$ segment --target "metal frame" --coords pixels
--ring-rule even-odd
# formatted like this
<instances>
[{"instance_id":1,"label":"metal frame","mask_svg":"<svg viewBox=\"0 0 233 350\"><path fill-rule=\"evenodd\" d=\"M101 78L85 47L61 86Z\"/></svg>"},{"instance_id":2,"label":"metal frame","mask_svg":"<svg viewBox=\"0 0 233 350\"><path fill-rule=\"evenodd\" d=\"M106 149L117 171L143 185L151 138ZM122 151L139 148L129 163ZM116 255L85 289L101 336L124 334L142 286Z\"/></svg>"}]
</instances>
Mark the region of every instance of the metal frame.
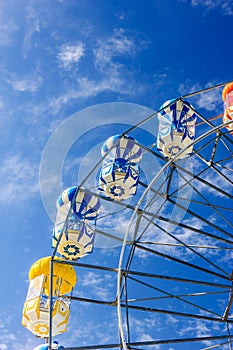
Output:
<instances>
[{"instance_id":1,"label":"metal frame","mask_svg":"<svg viewBox=\"0 0 233 350\"><path fill-rule=\"evenodd\" d=\"M129 233L134 221L138 214L142 202L148 193L153 187L153 185L163 174L165 169L173 165L177 158L190 147L198 143L199 141L204 139L208 136L219 132L226 124L221 124L202 135L193 141L194 142L178 153L175 158L168 161L165 165L153 179L145 190L136 207L130 220L129 224L122 247L118 268L118 284L117 289L118 311L119 327L123 349L125 350L129 349L128 345L125 339L125 335L123 329L121 295L122 297L122 267L125 248L126 247ZM231 304L232 304L233 300L231 285L232 283L232 275L227 273L223 271L225 274L225 276L220 274L221 278L227 279L230 282L228 286L230 293L230 299L227 307L225 312L223 316L219 315L219 319L215 319L215 321L233 323L229 319L227 320ZM178 260L155 251L151 249L150 252L154 254L158 254L162 255L166 258L176 261ZM166 310L167 311L157 310L157 312L163 312L169 314L177 314ZM134 245L143 249L149 251L149 249L138 245L136 242ZM220 228L215 225L208 222L208 224L220 230ZM233 236L227 232L223 232L232 238ZM178 242L184 245L184 243L175 238ZM187 262L178 261L183 264L188 264ZM208 271L208 273L215 274L213 271ZM198 317L193 315L187 315L190 317ZM198 219L205 220L199 216ZM197 266L196 266L192 267L201 269ZM196 214L189 212L193 215ZM190 246L189 249L193 250ZM172 297L176 297L173 294ZM228 242L232 244L233 242Z\"/></svg>"},{"instance_id":2,"label":"metal frame","mask_svg":"<svg viewBox=\"0 0 233 350\"><path fill-rule=\"evenodd\" d=\"M71 300L113 306L117 308L120 339L119 343L66 348L66 350L110 349L117 348L125 350L134 349L139 350L143 347L159 344L167 344L201 342L213 340L221 341L216 345L204 349L212 349L227 343L232 350L232 337L229 329L226 335L200 337L180 338L135 342L130 339L129 313L131 309L155 313L207 320L220 323L224 323L229 327L233 322L229 316L233 298L232 286L233 276L214 263L197 249L210 249L233 250L233 234L210 222L188 208L187 213L220 232L223 236L217 235L195 227L191 227L184 223L171 220L170 224L176 225L182 229L187 229L212 239L216 240L216 245L189 245L152 220L157 219L164 223L168 222L167 218L161 214L160 210L163 205L155 212L150 212L150 206L141 209L142 204L149 192L159 196L159 191L155 192L153 186L166 170L170 170L165 181L167 181L167 195L164 201L174 205L177 191L169 193L174 171L180 170L187 175L193 176L190 172L175 161L189 148L196 145L210 136L216 135L209 143L215 141L210 160L203 159L200 152L205 145L193 153L208 167L191 178L188 184L203 200L201 204L211 208L218 216L222 215L220 210L233 211L233 208L213 204L192 184L193 180L198 180L204 185L217 192L232 199L227 192L201 177L209 167L215 171L217 175L222 177L231 184L233 183L218 169L219 162L214 162L217 147L220 140L225 140L232 145L233 141L223 129L226 124L215 126L210 122L217 118L206 119L201 114L197 113L203 124L209 125L210 129L177 154L175 158L168 160L157 174L148 185L140 183L144 190L143 194L135 206L121 202L115 202L101 195L88 191L102 200L113 202L119 206L120 210L126 210L133 211L123 240L122 238L97 229L98 233L120 241L122 245L119 261L118 268L114 268L87 264L74 261L56 261L57 248L61 237L61 234L52 255L50 275L50 318L49 349L52 349L52 319L53 263L63 263L81 267L113 272L117 274L117 287L115 300L98 300L71 296ZM214 276L223 279L223 283L184 278L168 275L162 275L131 270L131 264L136 249L161 257ZM195 297L198 293L189 293L175 294L157 287L153 284L140 280L143 276L153 281L157 279L211 287L220 289L202 293L208 295L224 293L229 293L229 299L223 315L212 311L195 303L187 301L185 297ZM138 305L133 305L127 296L127 280L146 285L149 289L160 291L164 295L152 299L175 299L181 301L210 315L211 316L160 309ZM143 233L138 238L138 229L142 220L147 220L148 226L152 225L156 228L161 230L176 241L170 246L184 247L210 265L213 270L170 256L155 249L159 245L169 246L169 243L145 241L141 240ZM125 132L122 136L124 136L153 118L157 115L158 111ZM94 166L92 172L79 184L82 189L91 173L95 171L110 151ZM225 83L181 97L177 100L190 97L206 91L220 87ZM153 151L153 144L150 149L140 145L145 151L163 160L161 155ZM123 262L126 256L126 247L131 243L131 249L127 256L127 261L125 267ZM129 240L129 233L134 228L134 238ZM126 333L124 329L123 310L125 314ZM217 246L218 242L225 244L225 246ZM199 202L191 199L192 204ZM182 209L182 205L176 204ZM229 159L225 158L222 163Z\"/></svg>"}]
</instances>

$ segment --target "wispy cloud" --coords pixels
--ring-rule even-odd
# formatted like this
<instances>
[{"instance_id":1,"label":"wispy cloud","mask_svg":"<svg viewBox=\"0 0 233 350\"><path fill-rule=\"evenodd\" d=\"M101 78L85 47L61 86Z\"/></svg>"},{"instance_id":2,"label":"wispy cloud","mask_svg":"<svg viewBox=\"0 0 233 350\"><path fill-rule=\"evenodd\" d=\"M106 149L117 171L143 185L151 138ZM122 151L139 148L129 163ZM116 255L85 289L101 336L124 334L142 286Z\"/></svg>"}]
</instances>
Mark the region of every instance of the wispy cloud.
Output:
<instances>
[{"instance_id":1,"label":"wispy cloud","mask_svg":"<svg viewBox=\"0 0 233 350\"><path fill-rule=\"evenodd\" d=\"M0 350L7 350L7 345L2 343L1 345L0 343Z\"/></svg>"},{"instance_id":2,"label":"wispy cloud","mask_svg":"<svg viewBox=\"0 0 233 350\"><path fill-rule=\"evenodd\" d=\"M191 0L191 4L194 6L198 6L199 5L204 7L208 10L211 10L220 8L222 11L224 15L233 15L233 4L231 0Z\"/></svg>"},{"instance_id":3,"label":"wispy cloud","mask_svg":"<svg viewBox=\"0 0 233 350\"><path fill-rule=\"evenodd\" d=\"M30 335L23 338L24 339L22 342L21 337L22 336L21 332L15 332L17 331L12 332L12 329L16 329L18 325L17 324L18 318L16 317L9 316L9 314L1 311L0 316L0 350L31 350L38 344L36 340L31 337Z\"/></svg>"},{"instance_id":4,"label":"wispy cloud","mask_svg":"<svg viewBox=\"0 0 233 350\"><path fill-rule=\"evenodd\" d=\"M17 24L14 20L15 19L9 18L6 23L3 14L3 10L0 10L0 46L9 46L12 42L13 37L15 32L16 32L19 30L19 26Z\"/></svg>"},{"instance_id":5,"label":"wispy cloud","mask_svg":"<svg viewBox=\"0 0 233 350\"><path fill-rule=\"evenodd\" d=\"M103 79L97 80L91 79L87 76L83 77L79 77L77 80L77 85L74 87L69 89L69 91L65 92L59 96L51 99L49 103L49 107L52 113L58 113L62 107L70 102L71 100L83 98L86 99L90 97L94 97L103 92L109 92L118 93L122 95L125 94L131 94L134 92L131 88L132 83L128 82L128 84L125 83L124 77L120 75L116 70L112 70L110 75L102 78Z\"/></svg>"},{"instance_id":6,"label":"wispy cloud","mask_svg":"<svg viewBox=\"0 0 233 350\"><path fill-rule=\"evenodd\" d=\"M37 165L19 155L8 155L3 162L1 166L0 173L1 193L1 197L0 201L4 203L9 203L13 201L17 198L23 198L24 201L29 198L39 191L37 180L37 174L38 172Z\"/></svg>"},{"instance_id":7,"label":"wispy cloud","mask_svg":"<svg viewBox=\"0 0 233 350\"><path fill-rule=\"evenodd\" d=\"M32 100L24 104L24 109L31 109L31 115L35 115L35 120L40 115L57 114L66 106L75 100L84 100L95 97L103 93L110 93L118 95L118 98L133 96L143 90L142 84L138 85L134 70L126 62L137 56L136 55L145 49L151 44L138 33L128 33L124 30L118 29L106 37L97 37L91 47L86 47L82 41L70 42L70 41L59 46L58 52L53 52L48 47L44 52L46 56L57 60L56 73L63 75L63 83L57 91L47 95L42 103L38 98L36 105ZM27 72L24 74L16 74L8 70L2 70L5 80L14 92L28 92L32 93L41 92L41 87L46 84L46 91L49 92L50 82L44 68L44 62L40 62L39 57L35 64L34 72ZM36 13L37 8L34 8L29 2L26 12L25 32L28 27L24 40L24 52L26 56L33 46L40 48L39 44L36 42L48 24L48 18L44 20L41 12ZM87 74L86 66L87 62L89 69ZM38 37L34 40L36 33Z\"/></svg>"},{"instance_id":8,"label":"wispy cloud","mask_svg":"<svg viewBox=\"0 0 233 350\"><path fill-rule=\"evenodd\" d=\"M117 332L117 316L113 308L113 312L109 311L107 318L99 312L98 317L98 321L90 320L86 321L86 308L83 315L82 312L82 306L79 307L76 314L79 315L72 318L72 324L70 321L69 330L69 335L65 342L61 345L72 346L78 342L81 345L99 344L103 344L114 343L118 335ZM80 314L82 314L82 322L80 322ZM95 332L92 332L94 328Z\"/></svg>"},{"instance_id":9,"label":"wispy cloud","mask_svg":"<svg viewBox=\"0 0 233 350\"><path fill-rule=\"evenodd\" d=\"M15 91L22 92L35 92L40 88L43 81L42 77L41 76L37 76L33 74L34 75L28 75L24 77L20 78L18 78L13 75L12 76L9 80L8 78L8 82L12 87Z\"/></svg>"},{"instance_id":10,"label":"wispy cloud","mask_svg":"<svg viewBox=\"0 0 233 350\"><path fill-rule=\"evenodd\" d=\"M113 283L112 276L108 274L104 275L105 276L92 272L88 272L83 276L82 281L82 287L86 288L84 287L90 288L90 292L89 293L95 297L99 298L103 300L107 300L110 296L111 291L113 288ZM81 290L80 288L79 292L79 294Z\"/></svg>"},{"instance_id":11,"label":"wispy cloud","mask_svg":"<svg viewBox=\"0 0 233 350\"><path fill-rule=\"evenodd\" d=\"M0 110L2 110L4 106L4 102L2 97L0 95Z\"/></svg>"},{"instance_id":12,"label":"wispy cloud","mask_svg":"<svg viewBox=\"0 0 233 350\"><path fill-rule=\"evenodd\" d=\"M154 340L154 336L149 334L143 333L145 334L139 335L141 336L137 338L137 341L140 342L147 342L152 341ZM150 348L152 350L159 350L161 349L160 345L151 345ZM143 328L142 324L141 327Z\"/></svg>"},{"instance_id":13,"label":"wispy cloud","mask_svg":"<svg viewBox=\"0 0 233 350\"><path fill-rule=\"evenodd\" d=\"M123 29L115 29L112 35L107 38L102 38L98 39L95 49L94 48L95 62L96 66L101 70L106 69L106 65L114 65L121 66L114 59L119 57L128 56L132 57L138 52L145 49L150 43L144 39L132 35L128 35Z\"/></svg>"},{"instance_id":14,"label":"wispy cloud","mask_svg":"<svg viewBox=\"0 0 233 350\"><path fill-rule=\"evenodd\" d=\"M195 109L198 110L201 108L207 109L205 110L209 111L215 111L219 109L220 105L222 106L221 91L223 90L219 89L215 89L209 91L198 94L196 96L192 97L192 103ZM216 84L213 82L208 82L203 86L202 87L199 83L191 84L188 82L180 84L179 88L179 92L183 95L188 93L197 92L203 89L204 89L208 88Z\"/></svg>"},{"instance_id":15,"label":"wispy cloud","mask_svg":"<svg viewBox=\"0 0 233 350\"><path fill-rule=\"evenodd\" d=\"M139 319L134 316L130 317L131 330L133 338L134 337L136 337L136 341L142 342L145 341L151 341L155 339L155 328L158 333L165 327L165 323L161 321L160 315L153 316L149 315L146 315L148 316ZM151 345L150 348L154 350L158 350L161 349L161 345Z\"/></svg>"},{"instance_id":16,"label":"wispy cloud","mask_svg":"<svg viewBox=\"0 0 233 350\"><path fill-rule=\"evenodd\" d=\"M29 51L32 47L38 47L38 39L37 35L41 34L43 29L49 26L49 17L52 10L48 7L50 4L46 2L46 10L42 3L40 6L36 1L32 0L27 2L24 13L24 27L23 50L23 54L26 58Z\"/></svg>"},{"instance_id":17,"label":"wispy cloud","mask_svg":"<svg viewBox=\"0 0 233 350\"><path fill-rule=\"evenodd\" d=\"M62 67L66 69L70 69L75 63L77 65L80 60L84 55L85 50L84 48L84 44L81 42L76 43L78 44L68 44L62 45L59 52L57 56L59 62Z\"/></svg>"},{"instance_id":18,"label":"wispy cloud","mask_svg":"<svg viewBox=\"0 0 233 350\"><path fill-rule=\"evenodd\" d=\"M181 337L188 336L190 337L193 336L197 338L200 337L210 337L215 332L219 335L224 331L224 327L219 326L215 323L211 325L211 323L206 321L200 320L189 320L186 324L181 326L178 331L178 333ZM210 340L209 341L201 342L206 346L210 346L214 344L214 342ZM228 349L228 345L227 347L222 346L221 349Z\"/></svg>"},{"instance_id":19,"label":"wispy cloud","mask_svg":"<svg viewBox=\"0 0 233 350\"><path fill-rule=\"evenodd\" d=\"M203 175L199 175L200 179L204 179L208 184L203 183L201 180L193 179L192 184L193 188L198 190L200 192L204 194L202 195L210 200L209 194L211 194L211 199L213 204L213 197L219 198L225 196L224 194L216 190L215 187L226 192L227 193L231 193L231 185L230 180L232 175L232 171L231 171L233 163L232 161L222 163L224 162L216 162L216 169L211 167L207 168ZM200 169L202 165L202 160L197 158L193 157L192 161L196 169ZM223 173L229 180L229 182L222 176L219 174ZM220 155L217 154L216 158ZM206 161L209 161L208 157ZM219 172L218 174L217 169ZM194 192L195 195L195 189ZM229 156L230 158L230 153Z\"/></svg>"}]
</instances>

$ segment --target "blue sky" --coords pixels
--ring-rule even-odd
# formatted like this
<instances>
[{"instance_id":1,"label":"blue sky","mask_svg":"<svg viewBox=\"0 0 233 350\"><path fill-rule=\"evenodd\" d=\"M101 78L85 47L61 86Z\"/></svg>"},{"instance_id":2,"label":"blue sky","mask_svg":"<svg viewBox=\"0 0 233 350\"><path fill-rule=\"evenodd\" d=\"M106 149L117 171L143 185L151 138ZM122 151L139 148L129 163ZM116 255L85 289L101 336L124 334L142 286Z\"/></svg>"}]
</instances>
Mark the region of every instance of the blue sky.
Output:
<instances>
[{"instance_id":1,"label":"blue sky","mask_svg":"<svg viewBox=\"0 0 233 350\"><path fill-rule=\"evenodd\" d=\"M72 186L86 176L100 155L99 150L106 136L126 130L159 108L164 101L228 81L233 79L232 56L232 30L233 8L232 1L214 0L131 0L127 1L101 0L51 0L10 0L0 3L0 114L1 167L0 172L1 254L0 315L0 350L30 350L41 342L21 326L21 314L28 287L28 270L37 259L51 254L51 239L56 198L62 188ZM95 308L88 304L72 303L71 317L68 332L59 338L65 347L119 342L115 309L102 308L97 322ZM110 274L80 268L77 273L81 283L75 292L78 296L113 299L116 285ZM155 326L159 333L155 338L165 338L170 327L179 321L171 315L141 316L136 313L131 316L132 328L139 330L136 339L150 340ZM197 110L208 118L223 113L220 88L190 99ZM117 267L120 247L109 249L109 242L104 249L99 249L86 260L91 263ZM120 225L116 216L112 221L106 220L101 226L111 231L113 222L123 231L129 218L122 213ZM189 324L190 329L195 328L198 332L190 336L204 335L208 326L198 320ZM45 174L41 163L46 150L49 154L49 160L54 161L54 167ZM143 138L155 143L156 133L149 123L145 128ZM148 183L159 165L156 160L151 169L146 164L143 170ZM148 271L152 268L142 252L137 254L136 263L138 258ZM155 345L152 349L181 349L176 345ZM228 264L233 255L229 252L220 259L223 264ZM180 334L186 337L184 325L179 323ZM47 142L54 138L57 142L53 149ZM55 133L64 128L66 132L57 138ZM203 185L202 190L211 197L211 191ZM163 263L161 270L170 269L169 263ZM94 187L94 174L87 184ZM177 336L177 331L171 331L171 337ZM219 178L215 178L219 186L223 186ZM103 248L105 244L98 242L98 248ZM189 213L185 222L192 220ZM140 130L134 133L140 139ZM211 182L214 175L207 174ZM105 203L102 211L108 211ZM204 128L196 134L209 130ZM195 165L202 167L197 159ZM222 334L220 330L216 327L217 334ZM196 271L192 276L199 278ZM170 230L168 224L164 229Z\"/></svg>"}]
</instances>

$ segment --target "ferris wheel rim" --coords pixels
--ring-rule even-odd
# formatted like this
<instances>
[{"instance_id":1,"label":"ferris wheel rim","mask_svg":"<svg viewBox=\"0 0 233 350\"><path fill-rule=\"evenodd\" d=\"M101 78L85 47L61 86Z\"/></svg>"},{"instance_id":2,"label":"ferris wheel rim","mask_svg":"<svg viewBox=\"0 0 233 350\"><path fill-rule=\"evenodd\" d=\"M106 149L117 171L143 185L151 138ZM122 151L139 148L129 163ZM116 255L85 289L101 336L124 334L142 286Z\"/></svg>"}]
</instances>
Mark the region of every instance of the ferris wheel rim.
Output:
<instances>
[{"instance_id":1,"label":"ferris wheel rim","mask_svg":"<svg viewBox=\"0 0 233 350\"><path fill-rule=\"evenodd\" d=\"M149 191L152 187L155 182L156 182L166 169L170 167L177 159L190 148L200 141L211 135L222 131L220 130L233 122L229 120L229 122L221 124L215 127L212 124L208 125L212 127L212 128L194 140L189 145L184 148L179 152L172 158L167 161L167 162L154 177L149 184L141 196L132 214L127 227L122 244L119 258L118 267L117 286L116 293L117 307L118 323L120 338L122 344L123 350L129 350L127 343L125 339L125 332L123 328L123 322L121 308L121 287L122 273L123 259L126 245L128 244L128 238L130 230L138 212L141 204Z\"/></svg>"}]
</instances>

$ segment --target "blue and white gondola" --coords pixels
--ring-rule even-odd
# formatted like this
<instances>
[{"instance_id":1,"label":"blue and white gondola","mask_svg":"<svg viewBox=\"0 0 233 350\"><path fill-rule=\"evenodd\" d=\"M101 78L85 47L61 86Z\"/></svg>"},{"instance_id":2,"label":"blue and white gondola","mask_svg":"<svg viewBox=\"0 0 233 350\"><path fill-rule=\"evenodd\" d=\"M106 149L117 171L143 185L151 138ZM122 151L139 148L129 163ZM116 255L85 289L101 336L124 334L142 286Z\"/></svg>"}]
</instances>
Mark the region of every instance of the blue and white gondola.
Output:
<instances>
[{"instance_id":1,"label":"blue and white gondola","mask_svg":"<svg viewBox=\"0 0 233 350\"><path fill-rule=\"evenodd\" d=\"M174 100L172 99L167 101L160 107L160 111L158 114L158 119L159 123L158 127L157 148L164 156L169 158L173 158L182 150L192 143L195 137L195 125L197 117L194 109L192 105L186 101L180 100ZM186 157L191 154L193 150L192 145L176 159L180 159Z\"/></svg>"},{"instance_id":2,"label":"blue and white gondola","mask_svg":"<svg viewBox=\"0 0 233 350\"><path fill-rule=\"evenodd\" d=\"M101 149L101 154L104 158L99 177L99 190L104 193L108 197L118 201L126 199L136 194L137 187L139 179L139 173L140 169L139 166L142 155L142 148L137 144L135 139L129 136L114 135L106 140Z\"/></svg>"},{"instance_id":3,"label":"blue and white gondola","mask_svg":"<svg viewBox=\"0 0 233 350\"><path fill-rule=\"evenodd\" d=\"M51 349L54 350L59 350L64 349L64 347L60 345L59 344L57 341L53 341L51 345ZM37 347L32 350L48 350L49 348L49 343L45 343L45 344L38 345Z\"/></svg>"},{"instance_id":4,"label":"blue and white gondola","mask_svg":"<svg viewBox=\"0 0 233 350\"><path fill-rule=\"evenodd\" d=\"M57 214L52 240L52 247L55 248L59 239L59 242L57 252L67 259L71 260L75 260L84 256L92 252L93 250L95 235L95 222L100 210L100 202L98 197L79 189L75 186L67 189L60 195L57 201Z\"/></svg>"}]
</instances>

